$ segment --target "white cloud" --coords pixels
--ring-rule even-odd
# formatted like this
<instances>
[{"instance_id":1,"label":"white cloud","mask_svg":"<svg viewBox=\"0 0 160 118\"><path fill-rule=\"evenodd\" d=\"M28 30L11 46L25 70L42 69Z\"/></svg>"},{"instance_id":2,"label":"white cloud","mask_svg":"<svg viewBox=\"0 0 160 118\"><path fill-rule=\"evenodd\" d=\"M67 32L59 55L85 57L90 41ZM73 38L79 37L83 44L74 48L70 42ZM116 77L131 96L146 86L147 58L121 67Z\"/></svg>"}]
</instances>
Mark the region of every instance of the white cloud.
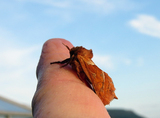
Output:
<instances>
[{"instance_id":1,"label":"white cloud","mask_svg":"<svg viewBox=\"0 0 160 118\"><path fill-rule=\"evenodd\" d=\"M36 66L38 62L38 57L40 56L37 56L38 51L40 51L40 47L39 46L27 47L21 47L12 42L8 39L14 39L14 37L11 33L1 29L0 32L2 34L0 37L0 74L0 95L3 96L10 98L19 102L24 103L29 105L31 101L33 95L35 91L36 83L37 82L35 74Z\"/></svg>"},{"instance_id":2,"label":"white cloud","mask_svg":"<svg viewBox=\"0 0 160 118\"><path fill-rule=\"evenodd\" d=\"M23 10L23 8L26 8L22 5L24 4L20 4L14 0L10 1L0 1L0 10L4 12L1 12L0 14L2 18L1 17L1 21L5 21L6 25L7 23L9 24L14 22L19 23L23 21L26 21L26 23L28 19L29 21L29 14L27 10ZM8 21L5 20L9 19L8 20Z\"/></svg>"},{"instance_id":3,"label":"white cloud","mask_svg":"<svg viewBox=\"0 0 160 118\"><path fill-rule=\"evenodd\" d=\"M2 49L3 51L0 56L1 60L0 66L11 66L9 67L18 66L16 67L23 65L24 62L26 61L30 61L32 60L28 60L29 58L27 59L28 56L33 52L34 52L34 49L35 51L37 47L33 47L24 49L20 49L11 47L12 48L7 49L9 48L5 49Z\"/></svg>"},{"instance_id":4,"label":"white cloud","mask_svg":"<svg viewBox=\"0 0 160 118\"><path fill-rule=\"evenodd\" d=\"M120 55L104 55L94 54L93 59L93 60L97 66L103 69L112 70L117 70L119 68L126 66L133 66L142 67L144 64L144 59L142 57L138 57L134 59L132 58L126 57L128 56Z\"/></svg>"},{"instance_id":5,"label":"white cloud","mask_svg":"<svg viewBox=\"0 0 160 118\"><path fill-rule=\"evenodd\" d=\"M78 10L82 11L102 13L109 13L115 10L128 10L134 8L135 4L136 3L134 3L130 0L120 0L122 1L114 0L75 0L77 1L73 0L18 0L16 1L25 2L30 2L44 5L51 6L54 10L56 6L56 8L61 8L65 11L68 11L73 12Z\"/></svg>"},{"instance_id":6,"label":"white cloud","mask_svg":"<svg viewBox=\"0 0 160 118\"><path fill-rule=\"evenodd\" d=\"M26 2L30 2L35 3L42 4L54 7L65 8L71 7L70 6L70 0L19 0L17 1Z\"/></svg>"},{"instance_id":7,"label":"white cloud","mask_svg":"<svg viewBox=\"0 0 160 118\"><path fill-rule=\"evenodd\" d=\"M88 10L90 7L90 10L95 12L102 13L110 13L114 11L125 10L129 10L134 8L135 5L136 4L129 0L120 0L122 1L114 0L81 0L81 3L82 1Z\"/></svg>"},{"instance_id":8,"label":"white cloud","mask_svg":"<svg viewBox=\"0 0 160 118\"><path fill-rule=\"evenodd\" d=\"M50 19L56 20L58 20L54 22L66 23L74 21L74 19L82 15L91 14L89 13L96 15L104 15L115 12L116 11L127 11L133 8L134 4L131 0L121 0L120 2L117 0L16 0L12 1L0 1L0 8L3 12L4 10L5 17L7 16L9 17L9 21L3 21L6 22L12 23L16 24L30 21L36 21L37 15L41 17L50 17ZM34 7L29 7L31 6L36 6ZM36 16L35 14L36 11Z\"/></svg>"},{"instance_id":9,"label":"white cloud","mask_svg":"<svg viewBox=\"0 0 160 118\"><path fill-rule=\"evenodd\" d=\"M138 57L140 58L137 58L137 66L140 67L144 65L144 59L142 57Z\"/></svg>"},{"instance_id":10,"label":"white cloud","mask_svg":"<svg viewBox=\"0 0 160 118\"><path fill-rule=\"evenodd\" d=\"M143 15L138 15L138 16L137 18L130 21L129 24L134 28L140 32L145 34L160 38L160 20L159 20L152 16L146 15L141 14Z\"/></svg>"},{"instance_id":11,"label":"white cloud","mask_svg":"<svg viewBox=\"0 0 160 118\"><path fill-rule=\"evenodd\" d=\"M115 7L113 6L116 6L112 3L106 0L90 0L92 1L86 0L81 0L82 3L84 7L80 6L83 8L87 11L98 12L99 13L100 12L104 13L108 13L112 11L112 9L113 11Z\"/></svg>"},{"instance_id":12,"label":"white cloud","mask_svg":"<svg viewBox=\"0 0 160 118\"><path fill-rule=\"evenodd\" d=\"M104 67L106 69L114 69L114 64L112 60L112 57L108 55L100 55L94 54L93 60L95 64L101 67Z\"/></svg>"},{"instance_id":13,"label":"white cloud","mask_svg":"<svg viewBox=\"0 0 160 118\"><path fill-rule=\"evenodd\" d=\"M127 58L123 58L122 61L125 65L131 65L132 62L131 59Z\"/></svg>"},{"instance_id":14,"label":"white cloud","mask_svg":"<svg viewBox=\"0 0 160 118\"><path fill-rule=\"evenodd\" d=\"M55 8L53 7L60 8L67 8L71 7L71 1L73 0L14 0L17 2L24 3L22 4L29 3L33 3L42 5L49 6Z\"/></svg>"},{"instance_id":15,"label":"white cloud","mask_svg":"<svg viewBox=\"0 0 160 118\"><path fill-rule=\"evenodd\" d=\"M22 48L12 47L6 50L7 49L1 49L0 54L1 52L0 59L1 59L0 64L0 72L1 70L0 79L1 77L0 82L1 84L0 89L4 91L0 91L0 95L2 95L15 100L26 104L30 104L33 94L35 90L36 84L36 77L35 75L36 65L38 61L38 59L36 59L34 55L38 52L36 51L40 48L37 46L29 48Z\"/></svg>"}]
</instances>

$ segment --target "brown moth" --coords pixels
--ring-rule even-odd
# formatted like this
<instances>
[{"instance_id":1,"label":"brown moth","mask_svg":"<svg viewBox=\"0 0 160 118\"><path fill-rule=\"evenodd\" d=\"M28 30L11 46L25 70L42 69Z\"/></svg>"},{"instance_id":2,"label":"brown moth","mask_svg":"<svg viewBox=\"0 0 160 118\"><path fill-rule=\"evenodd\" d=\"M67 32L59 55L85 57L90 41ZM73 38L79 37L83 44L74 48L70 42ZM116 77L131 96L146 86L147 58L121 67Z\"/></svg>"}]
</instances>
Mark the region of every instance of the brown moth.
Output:
<instances>
[{"instance_id":1,"label":"brown moth","mask_svg":"<svg viewBox=\"0 0 160 118\"><path fill-rule=\"evenodd\" d=\"M96 93L103 103L105 105L109 104L113 99L118 99L116 95L115 94L115 88L111 78L108 76L109 75L97 67L91 59L93 56L92 49L88 50L81 46L79 47L74 47L70 49L67 45L65 45L70 52L70 58L68 58L62 61L52 62L50 64L60 63L61 64L65 64L61 67L67 66L66 65L70 64L74 70L76 70L78 76L81 81L83 82Z\"/></svg>"}]
</instances>

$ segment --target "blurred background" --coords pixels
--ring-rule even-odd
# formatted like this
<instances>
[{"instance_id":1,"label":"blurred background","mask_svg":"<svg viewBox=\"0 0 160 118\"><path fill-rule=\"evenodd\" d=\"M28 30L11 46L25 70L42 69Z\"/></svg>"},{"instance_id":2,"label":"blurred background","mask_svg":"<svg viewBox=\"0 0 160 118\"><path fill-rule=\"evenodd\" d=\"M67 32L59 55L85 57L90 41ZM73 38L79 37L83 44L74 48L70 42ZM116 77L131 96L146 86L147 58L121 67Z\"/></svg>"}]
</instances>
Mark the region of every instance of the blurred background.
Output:
<instances>
[{"instance_id":1,"label":"blurred background","mask_svg":"<svg viewBox=\"0 0 160 118\"><path fill-rule=\"evenodd\" d=\"M159 95L160 87L160 13L160 0L154 0L150 1L142 0L73 0L0 0L0 96L4 97L25 105L30 106L33 95L35 91L37 82L35 74L36 66L38 62L42 46L45 41L51 38L64 38L70 41L75 46L83 46L88 49L92 49L94 56L93 61L102 69L109 74L115 84L116 90L115 92L119 99L111 102L109 106L106 106L107 109L121 109L133 111L139 115L149 118L160 118L160 93Z\"/></svg>"}]
</instances>

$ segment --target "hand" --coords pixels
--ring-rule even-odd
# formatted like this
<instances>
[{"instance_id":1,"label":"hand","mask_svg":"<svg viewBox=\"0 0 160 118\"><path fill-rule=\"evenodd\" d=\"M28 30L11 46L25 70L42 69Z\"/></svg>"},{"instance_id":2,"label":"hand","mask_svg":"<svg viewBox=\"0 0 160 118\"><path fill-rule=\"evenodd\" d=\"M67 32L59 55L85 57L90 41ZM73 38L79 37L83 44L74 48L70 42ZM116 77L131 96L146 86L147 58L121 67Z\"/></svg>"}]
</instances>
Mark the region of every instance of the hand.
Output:
<instances>
[{"instance_id":1,"label":"hand","mask_svg":"<svg viewBox=\"0 0 160 118\"><path fill-rule=\"evenodd\" d=\"M57 39L51 39L45 42L44 46L43 47L42 52L37 68L37 76L38 82L37 89L33 98L32 105L32 111L34 118L110 118L106 109L101 101L97 95L80 80L77 76L76 72L72 69L70 65L61 68L62 65L58 64L54 64L50 65L50 62L58 61L62 61L70 56L68 50L63 44L67 45L68 47L72 48L73 46L70 42L64 39L60 39L56 38Z\"/></svg>"}]
</instances>

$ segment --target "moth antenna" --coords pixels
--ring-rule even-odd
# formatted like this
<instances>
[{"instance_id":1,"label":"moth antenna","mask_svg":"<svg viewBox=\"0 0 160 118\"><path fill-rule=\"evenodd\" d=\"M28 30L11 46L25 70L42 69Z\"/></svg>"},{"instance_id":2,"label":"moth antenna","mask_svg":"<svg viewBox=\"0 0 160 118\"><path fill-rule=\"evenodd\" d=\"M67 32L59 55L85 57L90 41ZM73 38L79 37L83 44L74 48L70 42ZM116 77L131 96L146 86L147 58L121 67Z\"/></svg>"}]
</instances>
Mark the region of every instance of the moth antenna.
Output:
<instances>
[{"instance_id":1,"label":"moth antenna","mask_svg":"<svg viewBox=\"0 0 160 118\"><path fill-rule=\"evenodd\" d=\"M66 45L63 43L62 44L66 47L67 47L67 48L70 52L70 48Z\"/></svg>"}]
</instances>

